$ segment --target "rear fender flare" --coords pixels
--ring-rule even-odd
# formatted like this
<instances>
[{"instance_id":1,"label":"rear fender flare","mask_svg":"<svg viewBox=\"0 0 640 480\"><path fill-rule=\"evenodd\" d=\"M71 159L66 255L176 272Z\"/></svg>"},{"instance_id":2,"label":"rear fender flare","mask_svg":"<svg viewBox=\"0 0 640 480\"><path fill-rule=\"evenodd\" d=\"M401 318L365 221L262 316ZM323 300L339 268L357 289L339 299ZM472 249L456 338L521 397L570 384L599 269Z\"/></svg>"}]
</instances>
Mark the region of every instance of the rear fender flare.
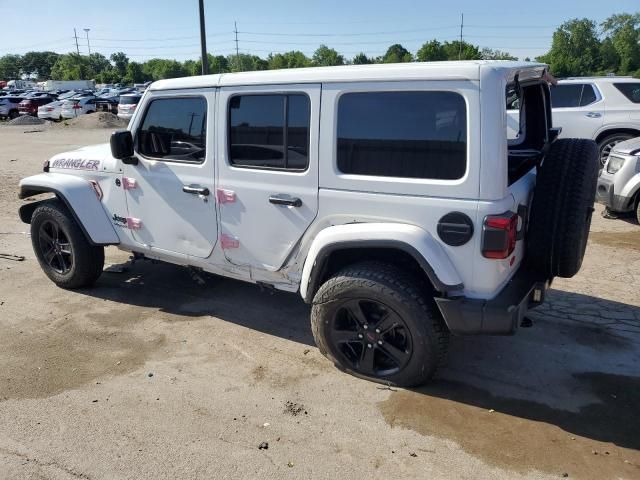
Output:
<instances>
[{"instance_id":1,"label":"rear fender flare","mask_svg":"<svg viewBox=\"0 0 640 480\"><path fill-rule=\"evenodd\" d=\"M362 248L386 248L402 250L412 256L421 267L437 291L443 294L460 291L464 288L461 278L443 248L430 233L414 225L390 223L355 223L328 227L321 231L314 239L309 249L303 268L300 286L300 294L307 303L311 302L322 276L325 263L333 252L343 249Z\"/></svg>"},{"instance_id":2,"label":"rear fender flare","mask_svg":"<svg viewBox=\"0 0 640 480\"><path fill-rule=\"evenodd\" d=\"M24 199L42 193L54 193L58 199L64 203L71 213L89 241L95 245L112 245L120 243L119 237L101 204L90 182L86 179L70 175L51 173L43 173L20 180L19 198ZM34 202L22 206L19 212L21 220L26 223L30 223L33 212L42 202Z\"/></svg>"}]
</instances>

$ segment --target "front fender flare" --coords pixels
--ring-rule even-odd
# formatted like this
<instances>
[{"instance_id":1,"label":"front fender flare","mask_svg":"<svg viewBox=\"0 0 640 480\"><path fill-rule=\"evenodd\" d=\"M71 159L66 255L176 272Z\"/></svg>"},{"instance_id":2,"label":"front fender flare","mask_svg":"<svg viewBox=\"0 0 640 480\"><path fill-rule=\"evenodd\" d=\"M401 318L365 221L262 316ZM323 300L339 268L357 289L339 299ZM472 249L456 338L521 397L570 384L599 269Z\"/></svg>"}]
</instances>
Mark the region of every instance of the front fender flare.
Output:
<instances>
[{"instance_id":1,"label":"front fender flare","mask_svg":"<svg viewBox=\"0 0 640 480\"><path fill-rule=\"evenodd\" d=\"M44 173L25 178L20 181L19 198L24 199L37 194L49 192L55 193L56 197L65 204L90 242L95 245L111 245L120 243L119 238L114 228L88 180L70 175L51 173ZM31 215L37 205L27 204L20 208L20 216L23 222L30 223Z\"/></svg>"},{"instance_id":2,"label":"front fender flare","mask_svg":"<svg viewBox=\"0 0 640 480\"><path fill-rule=\"evenodd\" d=\"M300 294L306 302L310 303L318 285L324 264L332 252L342 249L361 248L393 248L401 250L411 255L422 268L436 290L442 293L462 290L464 287L462 281L453 264L440 244L433 237L430 233L419 227L413 225L390 223L355 223L328 227L320 232L313 241L309 249L303 268L300 286Z\"/></svg>"}]
</instances>

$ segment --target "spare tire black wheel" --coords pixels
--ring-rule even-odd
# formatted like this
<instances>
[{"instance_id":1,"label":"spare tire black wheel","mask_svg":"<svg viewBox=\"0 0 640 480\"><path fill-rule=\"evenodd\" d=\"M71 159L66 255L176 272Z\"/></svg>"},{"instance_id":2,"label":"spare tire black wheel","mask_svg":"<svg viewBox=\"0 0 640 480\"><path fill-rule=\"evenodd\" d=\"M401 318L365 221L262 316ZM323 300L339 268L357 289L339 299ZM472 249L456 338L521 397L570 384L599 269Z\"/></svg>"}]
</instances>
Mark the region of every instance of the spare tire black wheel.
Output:
<instances>
[{"instance_id":1,"label":"spare tire black wheel","mask_svg":"<svg viewBox=\"0 0 640 480\"><path fill-rule=\"evenodd\" d=\"M594 203L598 170L598 146L592 140L580 139L560 139L553 143L538 172L531 210L529 229L527 235L527 260L530 267L546 278L560 277L571 278L579 271L586 249Z\"/></svg>"}]
</instances>

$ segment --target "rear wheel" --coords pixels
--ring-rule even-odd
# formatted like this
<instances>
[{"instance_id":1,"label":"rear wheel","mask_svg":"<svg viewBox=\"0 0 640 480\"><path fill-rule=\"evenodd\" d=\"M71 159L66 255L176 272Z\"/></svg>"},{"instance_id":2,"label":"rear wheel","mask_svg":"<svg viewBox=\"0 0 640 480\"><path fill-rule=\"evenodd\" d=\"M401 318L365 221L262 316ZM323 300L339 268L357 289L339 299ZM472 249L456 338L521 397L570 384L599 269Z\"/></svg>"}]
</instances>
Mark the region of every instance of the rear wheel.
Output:
<instances>
[{"instance_id":1,"label":"rear wheel","mask_svg":"<svg viewBox=\"0 0 640 480\"><path fill-rule=\"evenodd\" d=\"M104 247L91 245L70 213L60 202L54 200L45 202L36 208L31 219L31 235L33 248L39 263L44 272L54 283L63 288L72 289L90 286L94 284L101 274L104 266Z\"/></svg>"},{"instance_id":2,"label":"rear wheel","mask_svg":"<svg viewBox=\"0 0 640 480\"><path fill-rule=\"evenodd\" d=\"M19 116L19 112L16 110L11 110L9 113L9 118L12 119L13 119Z\"/></svg>"},{"instance_id":3,"label":"rear wheel","mask_svg":"<svg viewBox=\"0 0 640 480\"><path fill-rule=\"evenodd\" d=\"M342 369L358 377L382 383L407 387L422 384L431 378L440 364L445 360L449 337L449 333L433 300L424 296L418 281L397 268L379 262L366 262L348 267L338 273L321 286L313 301L311 320L313 334L320 351Z\"/></svg>"},{"instance_id":4,"label":"rear wheel","mask_svg":"<svg viewBox=\"0 0 640 480\"><path fill-rule=\"evenodd\" d=\"M613 149L614 146L623 141L630 139L634 137L634 135L623 133L619 133L610 135L601 140L598 144L599 152L599 157L600 163L599 168L602 169L607 160L609 155Z\"/></svg>"}]
</instances>

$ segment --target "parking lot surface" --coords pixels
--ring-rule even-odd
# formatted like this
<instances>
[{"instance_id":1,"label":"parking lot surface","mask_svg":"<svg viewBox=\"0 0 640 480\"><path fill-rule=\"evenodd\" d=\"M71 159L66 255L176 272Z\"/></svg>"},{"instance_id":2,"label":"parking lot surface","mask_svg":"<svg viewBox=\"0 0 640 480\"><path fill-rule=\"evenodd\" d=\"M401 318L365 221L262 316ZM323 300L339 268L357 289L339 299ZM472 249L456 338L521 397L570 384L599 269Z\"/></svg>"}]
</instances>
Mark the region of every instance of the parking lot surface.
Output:
<instances>
[{"instance_id":1,"label":"parking lot surface","mask_svg":"<svg viewBox=\"0 0 640 480\"><path fill-rule=\"evenodd\" d=\"M0 479L329 478L413 478L502 479L527 478L640 479L640 227L629 220L604 220L597 207L584 266L577 278L555 280L546 304L529 314L534 326L520 329L515 336L452 338L449 364L429 386L413 390L391 389L342 374L314 348L309 323L309 309L297 295L264 291L252 285L210 276L197 278L181 267L143 262L105 272L94 289L70 292L59 289L43 275L32 252L28 228L18 217L17 184L21 177L40 172L42 162L54 153L108 140L109 130L0 126L0 253L26 257L23 261L0 257ZM107 264L122 265L129 255L111 247L107 251Z\"/></svg>"}]
</instances>

